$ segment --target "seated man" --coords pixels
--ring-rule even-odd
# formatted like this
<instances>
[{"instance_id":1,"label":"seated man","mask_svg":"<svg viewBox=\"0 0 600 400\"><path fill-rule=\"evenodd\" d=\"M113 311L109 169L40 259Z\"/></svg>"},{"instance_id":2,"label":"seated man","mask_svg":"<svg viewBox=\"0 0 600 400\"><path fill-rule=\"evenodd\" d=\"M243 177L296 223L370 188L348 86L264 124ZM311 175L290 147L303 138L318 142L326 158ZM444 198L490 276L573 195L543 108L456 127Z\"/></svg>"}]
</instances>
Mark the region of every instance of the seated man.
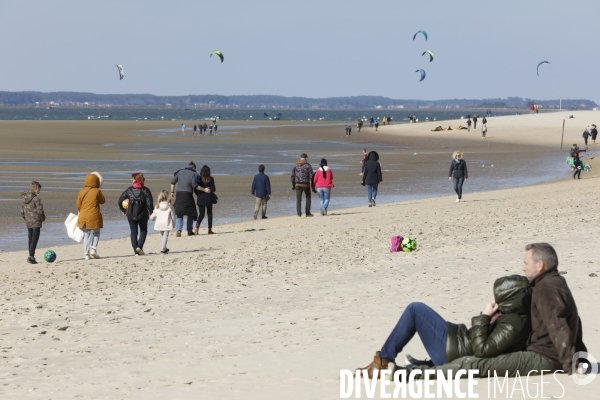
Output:
<instances>
[{"instance_id":1,"label":"seated man","mask_svg":"<svg viewBox=\"0 0 600 400\"><path fill-rule=\"evenodd\" d=\"M463 323L459 325L448 322L426 305L421 303L410 303L380 351L376 352L373 363L363 369L368 370L368 376L372 378L375 370L387 369L389 362L393 361L415 334L418 333L430 357L432 365L441 365L461 357L472 355L480 357L489 357L525 349L531 329L530 317L531 291L528 280L524 277L515 275L497 279L494 284L495 303L487 303L482 313L472 319L472 327L469 331Z\"/></svg>"},{"instance_id":2,"label":"seated man","mask_svg":"<svg viewBox=\"0 0 600 400\"><path fill-rule=\"evenodd\" d=\"M524 259L523 270L533 289L532 293L531 314L532 331L527 342L527 350L486 358L466 356L434 368L445 372L463 369L479 369L479 376L487 376L487 372L505 375L508 371L508 376L513 377L518 373L524 375L530 372L553 371L561 370L569 374L574 372L573 358L577 352L588 352L582 340L582 326L574 299L565 279L557 272L558 258L552 246L546 243L536 243L527 245ZM422 371L428 366L418 366Z\"/></svg>"}]
</instances>

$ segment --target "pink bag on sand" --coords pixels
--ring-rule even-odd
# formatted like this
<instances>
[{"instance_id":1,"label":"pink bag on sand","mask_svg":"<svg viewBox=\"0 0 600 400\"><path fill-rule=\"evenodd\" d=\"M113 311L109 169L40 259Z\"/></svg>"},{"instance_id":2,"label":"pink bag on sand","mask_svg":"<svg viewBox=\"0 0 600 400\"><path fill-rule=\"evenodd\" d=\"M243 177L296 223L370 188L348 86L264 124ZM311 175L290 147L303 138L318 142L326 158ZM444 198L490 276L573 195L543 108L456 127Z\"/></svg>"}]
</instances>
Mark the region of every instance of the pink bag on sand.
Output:
<instances>
[{"instance_id":1,"label":"pink bag on sand","mask_svg":"<svg viewBox=\"0 0 600 400\"><path fill-rule=\"evenodd\" d=\"M393 236L391 239L391 243L390 252L402 252L401 244L403 240L403 237L401 236Z\"/></svg>"}]
</instances>

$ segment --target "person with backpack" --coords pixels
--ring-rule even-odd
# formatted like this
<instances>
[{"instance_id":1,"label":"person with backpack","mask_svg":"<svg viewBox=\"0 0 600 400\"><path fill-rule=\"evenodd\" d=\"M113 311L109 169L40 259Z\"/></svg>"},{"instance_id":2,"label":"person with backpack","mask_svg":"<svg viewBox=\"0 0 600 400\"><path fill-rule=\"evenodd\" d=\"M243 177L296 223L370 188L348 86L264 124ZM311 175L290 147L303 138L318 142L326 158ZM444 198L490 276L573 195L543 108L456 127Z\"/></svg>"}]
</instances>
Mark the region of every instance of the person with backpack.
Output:
<instances>
[{"instance_id":1,"label":"person with backpack","mask_svg":"<svg viewBox=\"0 0 600 400\"><path fill-rule=\"evenodd\" d=\"M368 155L368 161L363 164L363 170L362 185L367 187L368 200L369 202L369 207L373 207L376 205L375 200L377 195L378 189L378 185L382 183L382 173L381 166L379 162L379 156L377 152L371 151Z\"/></svg>"},{"instance_id":2,"label":"person with backpack","mask_svg":"<svg viewBox=\"0 0 600 400\"><path fill-rule=\"evenodd\" d=\"M462 159L462 155L460 151L455 151L453 154L453 160L452 160L449 172L449 180L453 180L454 189L458 196L455 202L460 202L462 197L462 188L463 184L468 178L468 172L466 162Z\"/></svg>"},{"instance_id":3,"label":"person with backpack","mask_svg":"<svg viewBox=\"0 0 600 400\"><path fill-rule=\"evenodd\" d=\"M143 247L147 236L148 228L148 220L153 211L153 199L150 189L144 186L145 180L144 175L140 172L132 174L133 181L132 185L121 194L118 201L118 205L123 214L126 215L130 226L130 232L131 242L135 256L139 256L144 255ZM124 203L129 205L124 208Z\"/></svg>"},{"instance_id":4,"label":"person with backpack","mask_svg":"<svg viewBox=\"0 0 600 400\"><path fill-rule=\"evenodd\" d=\"M100 258L97 251L100 235L100 229L103 228L103 219L100 210L100 205L105 203L105 198L100 189L103 181L102 176L97 172L92 172L86 176L84 187L79 193L76 203L76 207L78 211L78 227L84 232L83 243L85 259L88 260L92 257L96 259Z\"/></svg>"},{"instance_id":5,"label":"person with backpack","mask_svg":"<svg viewBox=\"0 0 600 400\"><path fill-rule=\"evenodd\" d=\"M329 204L330 198L331 190L334 186L333 181L333 175L331 169L328 167L326 158L322 158L317 171L313 176L314 186L316 189L319 196L320 202L320 213L323 217L327 215L327 209Z\"/></svg>"},{"instance_id":6,"label":"person with backpack","mask_svg":"<svg viewBox=\"0 0 600 400\"><path fill-rule=\"evenodd\" d=\"M193 233L198 236L198 230L206 212L208 219L208 234L215 234L212 230L213 217L212 206L217 203L217 198L215 193L216 189L214 179L211 175L210 168L206 165L204 165L201 170L198 181L198 184L196 188L197 198L197 204L199 208L199 216Z\"/></svg>"},{"instance_id":7,"label":"person with backpack","mask_svg":"<svg viewBox=\"0 0 600 400\"><path fill-rule=\"evenodd\" d=\"M197 218L197 210L193 194L198 183L198 176L195 163L191 161L186 168L178 170L174 173L174 177L171 182L171 198L174 199L174 208L176 216L176 237L181 237L181 232L183 228L183 217L187 215L187 230L188 236L194 235L193 230L194 222ZM177 185L177 193L175 193L175 185Z\"/></svg>"},{"instance_id":8,"label":"person with backpack","mask_svg":"<svg viewBox=\"0 0 600 400\"><path fill-rule=\"evenodd\" d=\"M171 199L168 192L166 190L162 190L159 196L155 207L150 218L151 220L155 221L154 229L160 232L161 236L161 243L162 245L161 254L168 254L169 250L166 246L168 240L169 232L175 228L175 213L171 205Z\"/></svg>"},{"instance_id":9,"label":"person with backpack","mask_svg":"<svg viewBox=\"0 0 600 400\"><path fill-rule=\"evenodd\" d=\"M23 219L25 220L28 232L28 245L29 255L27 262L31 264L37 264L35 257L35 252L39 238L42 224L45 220L45 215L42 202L39 196L41 189L41 185L36 180L30 183L30 190L21 193L22 203L21 214Z\"/></svg>"}]
</instances>

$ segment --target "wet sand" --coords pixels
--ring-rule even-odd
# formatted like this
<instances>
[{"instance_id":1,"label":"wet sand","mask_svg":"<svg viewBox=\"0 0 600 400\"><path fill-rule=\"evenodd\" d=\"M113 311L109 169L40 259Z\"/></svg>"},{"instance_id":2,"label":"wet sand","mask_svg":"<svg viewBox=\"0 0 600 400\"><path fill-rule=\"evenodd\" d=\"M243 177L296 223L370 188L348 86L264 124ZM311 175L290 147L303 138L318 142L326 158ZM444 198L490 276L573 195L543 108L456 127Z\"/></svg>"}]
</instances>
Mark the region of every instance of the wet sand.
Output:
<instances>
[{"instance_id":1,"label":"wet sand","mask_svg":"<svg viewBox=\"0 0 600 400\"><path fill-rule=\"evenodd\" d=\"M148 186L156 197L161 189L169 190L172 173L192 160L200 167L204 164L210 165L215 177L220 200L214 211L216 225L251 219L254 201L249 195L252 178L259 164L265 164L273 186L273 197L269 204L269 216L295 215L295 203L289 177L292 166L302 152L309 153L309 161L316 169L321 158L325 157L334 172L335 189L332 194L331 208L338 209L366 204L366 194L359 177L362 148L379 151L384 169L384 181L379 194L380 201L389 202L451 194L452 189L446 178L452 152L457 149L463 150L473 178L465 185L465 193L546 182L566 176L563 168L554 168L563 159L555 147L536 146L508 143L495 130L494 121L511 120L518 117L490 118L490 138L478 141L476 132L429 132L434 125L443 123L458 126L462 121L452 121L381 126L378 132L367 127L349 137L344 136L344 125L332 123L248 122L223 121L219 124L221 133L216 136L192 136L190 130L182 137L177 121L154 122L104 121L0 121L0 139L3 145L0 151L0 227L11 234L0 234L0 251L20 249L27 232L21 226L19 191L26 190L31 179L39 181L43 187L42 197L47 215L49 236L42 231L40 246L51 246L69 243L62 231L62 223L68 214L75 211L74 203L86 174L97 169L106 178L102 188L107 200L102 210L106 223L105 238L124 237L128 235L127 226L116 204L120 193L129 185L131 172L145 172ZM314 197L312 210L318 213L318 200Z\"/></svg>"},{"instance_id":2,"label":"wet sand","mask_svg":"<svg viewBox=\"0 0 600 400\"><path fill-rule=\"evenodd\" d=\"M104 258L85 263L81 258L81 245L56 247L59 263L28 265L24 250L0 254L2 324L1 328L0 395L3 399L123 398L134 399L188 399L240 398L339 399L340 369L353 369L368 364L410 301L426 302L449 321L468 323L491 298L494 278L520 272L525 243L547 240L558 250L560 266L575 297L583 324L583 337L589 351L598 358L600 320L597 315L598 289L600 270L594 238L600 236L600 214L594 212L600 192L598 168L577 181L571 179L520 188L465 194L465 201L457 204L451 196L334 210L327 217L301 218L295 216L228 224L210 236L170 238L171 255L158 255L158 235L151 235L147 244L149 256L132 258L128 239L101 241L99 251ZM428 133L424 126L382 128L376 142L413 140L430 144L429 151L438 151L445 160L449 151L464 146L479 146L502 159L517 160L516 154L532 155L556 152L556 147L538 148L521 144L543 139L529 137L527 126L503 131L501 125L512 126L508 117L490 124L490 141L467 142L461 132L445 135ZM557 376L564 389L548 376L543 395L571 399L594 398L600 381L578 387L567 374ZM417 238L418 252L389 254L389 237L400 234ZM427 357L417 336L399 356ZM551 131L557 115L547 115L536 122ZM481 379L476 389L481 399L487 397L487 381ZM592 118L595 113L577 113L577 119ZM573 131L567 142L578 140ZM282 176L282 189L289 184Z\"/></svg>"}]
</instances>

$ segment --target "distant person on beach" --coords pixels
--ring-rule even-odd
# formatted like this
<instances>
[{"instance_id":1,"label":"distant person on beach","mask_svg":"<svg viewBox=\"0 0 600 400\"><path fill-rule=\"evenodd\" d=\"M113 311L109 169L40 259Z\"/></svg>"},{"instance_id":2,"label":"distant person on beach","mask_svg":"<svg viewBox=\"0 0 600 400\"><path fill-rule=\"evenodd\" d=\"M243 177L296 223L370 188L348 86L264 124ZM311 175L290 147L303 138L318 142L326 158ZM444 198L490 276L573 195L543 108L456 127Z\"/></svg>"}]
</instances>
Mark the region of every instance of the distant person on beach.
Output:
<instances>
[{"instance_id":1,"label":"distant person on beach","mask_svg":"<svg viewBox=\"0 0 600 400\"><path fill-rule=\"evenodd\" d=\"M462 159L462 155L460 151L455 151L453 154L453 160L452 160L449 172L449 180L453 180L453 186L457 196L456 202L460 202L462 198L462 188L463 184L468 178L468 174L466 162Z\"/></svg>"},{"instance_id":2,"label":"distant person on beach","mask_svg":"<svg viewBox=\"0 0 600 400\"><path fill-rule=\"evenodd\" d=\"M205 136L208 128L208 126L205 122L203 126L204 134Z\"/></svg>"},{"instance_id":3,"label":"distant person on beach","mask_svg":"<svg viewBox=\"0 0 600 400\"><path fill-rule=\"evenodd\" d=\"M487 124L487 120L486 117L483 117L482 122L483 125L486 125Z\"/></svg>"},{"instance_id":4,"label":"distant person on beach","mask_svg":"<svg viewBox=\"0 0 600 400\"><path fill-rule=\"evenodd\" d=\"M190 162L188 166L175 172L174 177L171 182L171 198L175 199L174 206L176 217L176 237L180 237L183 226L183 217L187 216L187 232L189 237L194 234L193 230L194 222L197 218L197 210L193 194L198 183L198 175L196 171L196 166L194 162ZM177 193L175 193L175 185L177 185Z\"/></svg>"},{"instance_id":5,"label":"distant person on beach","mask_svg":"<svg viewBox=\"0 0 600 400\"><path fill-rule=\"evenodd\" d=\"M259 210L262 205L262 219L267 219L266 213L267 211L267 203L270 198L271 194L271 189L270 180L268 176L264 173L265 169L265 166L261 164L258 168L259 173L255 175L252 184L251 190L251 194L256 197L255 204L254 212L253 216L256 221L258 214Z\"/></svg>"},{"instance_id":6,"label":"distant person on beach","mask_svg":"<svg viewBox=\"0 0 600 400\"><path fill-rule=\"evenodd\" d=\"M528 337L525 351L512 351L505 354L491 354L487 357L473 356L462 357L443 365L434 367L433 375L440 373L458 379L457 371L463 370L477 369L480 377L494 375L513 377L548 372L561 371L570 375L575 373L582 374L593 370L591 363L580 354L580 359L577 353L588 351L582 339L582 324L575 301L565 279L558 271L558 257L552 246L547 243L534 243L526 246L522 270L527 278L531 292L530 320L532 330ZM425 365L406 367L407 373L418 368L422 374L433 367ZM428 328L432 325L420 319L419 324ZM374 369L380 365L373 365Z\"/></svg>"},{"instance_id":7,"label":"distant person on beach","mask_svg":"<svg viewBox=\"0 0 600 400\"><path fill-rule=\"evenodd\" d=\"M92 172L86 176L84 186L80 191L76 203L76 207L78 211L78 227L84 232L83 243L85 260L89 260L91 256L96 259L100 258L97 249L100 237L100 231L103 227L103 219L100 210L100 205L105 203L105 197L100 189L103 180L101 175L97 172Z\"/></svg>"},{"instance_id":8,"label":"distant person on beach","mask_svg":"<svg viewBox=\"0 0 600 400\"><path fill-rule=\"evenodd\" d=\"M168 254L169 250L166 246L168 241L169 233L175 228L176 220L175 212L171 205L171 198L169 194L166 190L162 190L159 196L155 207L150 217L151 220L155 221L154 229L160 233L161 237L161 254Z\"/></svg>"},{"instance_id":9,"label":"distant person on beach","mask_svg":"<svg viewBox=\"0 0 600 400\"><path fill-rule=\"evenodd\" d=\"M472 123L471 119L469 118L467 121L467 128L468 132L470 132Z\"/></svg>"},{"instance_id":10,"label":"distant person on beach","mask_svg":"<svg viewBox=\"0 0 600 400\"><path fill-rule=\"evenodd\" d=\"M582 136L584 140L585 145L587 146L588 144L588 139L590 135L589 131L588 130L587 128L583 133Z\"/></svg>"},{"instance_id":11,"label":"distant person on beach","mask_svg":"<svg viewBox=\"0 0 600 400\"><path fill-rule=\"evenodd\" d=\"M369 121L371 129L373 127L374 123L374 118L372 117L370 117Z\"/></svg>"},{"instance_id":12,"label":"distant person on beach","mask_svg":"<svg viewBox=\"0 0 600 400\"><path fill-rule=\"evenodd\" d=\"M193 135L196 135L197 130L197 126L198 125L194 124L193 129Z\"/></svg>"},{"instance_id":13,"label":"distant person on beach","mask_svg":"<svg viewBox=\"0 0 600 400\"><path fill-rule=\"evenodd\" d=\"M218 126L215 122L214 127L214 135L217 135Z\"/></svg>"},{"instance_id":14,"label":"distant person on beach","mask_svg":"<svg viewBox=\"0 0 600 400\"><path fill-rule=\"evenodd\" d=\"M484 124L482 126L482 138L485 138L487 133L487 126L488 125Z\"/></svg>"},{"instance_id":15,"label":"distant person on beach","mask_svg":"<svg viewBox=\"0 0 600 400\"><path fill-rule=\"evenodd\" d=\"M119 198L118 205L121 211L127 218L130 228L130 237L133 250L135 256L141 256L146 254L143 250L148 231L148 221L150 216L153 212L153 198L150 189L145 186L145 178L142 172L132 173L133 182L131 186L124 191ZM125 209L123 205L124 200L128 198L128 207Z\"/></svg>"},{"instance_id":16,"label":"distant person on beach","mask_svg":"<svg viewBox=\"0 0 600 400\"><path fill-rule=\"evenodd\" d=\"M570 150L570 156L573 157L575 156L575 152L576 153L586 152L587 148L582 150L582 149L579 148L577 144L573 144Z\"/></svg>"},{"instance_id":17,"label":"distant person on beach","mask_svg":"<svg viewBox=\"0 0 600 400\"><path fill-rule=\"evenodd\" d=\"M573 179L581 179L580 174L581 176L582 166L579 156L579 152L575 151L574 153L573 151L573 163L575 171L573 175Z\"/></svg>"},{"instance_id":18,"label":"distant person on beach","mask_svg":"<svg viewBox=\"0 0 600 400\"><path fill-rule=\"evenodd\" d=\"M25 221L28 232L28 244L29 256L26 261L31 264L37 264L35 257L35 253L41 230L42 224L45 220L45 215L43 205L40 197L39 196L42 186L36 181L32 181L30 185L30 189L21 193L22 202L21 213L22 217Z\"/></svg>"},{"instance_id":19,"label":"distant person on beach","mask_svg":"<svg viewBox=\"0 0 600 400\"><path fill-rule=\"evenodd\" d=\"M216 194L216 189L214 179L211 175L211 169L206 165L204 165L201 170L198 181L198 186L196 187L197 197L197 203L199 210L199 216L194 231L197 236L200 225L203 220L206 212L208 222L208 234L215 234L212 230L213 216L213 204L216 204L215 198Z\"/></svg>"},{"instance_id":20,"label":"distant person on beach","mask_svg":"<svg viewBox=\"0 0 600 400\"><path fill-rule=\"evenodd\" d=\"M595 144L598 133L598 131L596 125L592 125L591 133L591 137L593 144Z\"/></svg>"},{"instance_id":21,"label":"distant person on beach","mask_svg":"<svg viewBox=\"0 0 600 400\"><path fill-rule=\"evenodd\" d=\"M375 122L375 130L378 131L379 123L379 122L377 119Z\"/></svg>"},{"instance_id":22,"label":"distant person on beach","mask_svg":"<svg viewBox=\"0 0 600 400\"><path fill-rule=\"evenodd\" d=\"M186 128L185 124L182 123L181 128L183 136L184 134L185 136L185 130Z\"/></svg>"},{"instance_id":23,"label":"distant person on beach","mask_svg":"<svg viewBox=\"0 0 600 400\"><path fill-rule=\"evenodd\" d=\"M333 175L331 169L328 167L326 158L322 158L317 171L313 176L314 186L316 189L319 196L320 202L320 213L322 216L326 216L328 207L330 200L331 190L334 186L333 181Z\"/></svg>"},{"instance_id":24,"label":"distant person on beach","mask_svg":"<svg viewBox=\"0 0 600 400\"><path fill-rule=\"evenodd\" d=\"M474 115L473 120L473 128L476 129L477 129L477 125L478 117L477 115Z\"/></svg>"},{"instance_id":25,"label":"distant person on beach","mask_svg":"<svg viewBox=\"0 0 600 400\"><path fill-rule=\"evenodd\" d=\"M366 149L363 149L363 156L361 162L360 160L361 166L361 173L358 175L362 176L363 174L364 165L367 161L368 160L367 156L367 152Z\"/></svg>"},{"instance_id":26,"label":"distant person on beach","mask_svg":"<svg viewBox=\"0 0 600 400\"><path fill-rule=\"evenodd\" d=\"M356 124L357 128L357 131L360 133L362 126L363 123L361 119L358 119Z\"/></svg>"},{"instance_id":27,"label":"distant person on beach","mask_svg":"<svg viewBox=\"0 0 600 400\"><path fill-rule=\"evenodd\" d=\"M345 135L348 136L350 135L350 128L351 127L347 126L345 128Z\"/></svg>"},{"instance_id":28,"label":"distant person on beach","mask_svg":"<svg viewBox=\"0 0 600 400\"><path fill-rule=\"evenodd\" d=\"M377 152L371 151L368 155L368 161L363 164L363 172L362 185L367 187L367 192L369 207L373 207L377 205L375 200L378 192L378 185L382 183L382 173L381 166L379 162L379 156Z\"/></svg>"},{"instance_id":29,"label":"distant person on beach","mask_svg":"<svg viewBox=\"0 0 600 400\"><path fill-rule=\"evenodd\" d=\"M302 195L304 193L306 198L305 211L306 217L312 217L311 210L311 188L315 192L313 180L313 170L311 165L307 161L307 154L303 153L298 161L296 162L291 174L292 189L296 191L296 202L297 214L300 218L302 215L301 209Z\"/></svg>"},{"instance_id":30,"label":"distant person on beach","mask_svg":"<svg viewBox=\"0 0 600 400\"><path fill-rule=\"evenodd\" d=\"M213 125L209 126L209 135L212 135L213 133Z\"/></svg>"},{"instance_id":31,"label":"distant person on beach","mask_svg":"<svg viewBox=\"0 0 600 400\"><path fill-rule=\"evenodd\" d=\"M456 324L445 320L431 308L423 303L413 302L408 305L380 350L376 352L373 362L360 370L367 371L369 378L373 378L376 370L387 369L390 362L395 362L397 357L417 332L431 360L427 361L414 360L409 354L405 357L411 364L408 368L422 366L429 368L445 364L466 356L489 357L512 352L525 350L531 327L530 309L531 305L531 292L528 279L520 274L498 278L493 284L494 302L485 304L482 312L472 318L472 326L469 330L465 324Z\"/></svg>"}]
</instances>

